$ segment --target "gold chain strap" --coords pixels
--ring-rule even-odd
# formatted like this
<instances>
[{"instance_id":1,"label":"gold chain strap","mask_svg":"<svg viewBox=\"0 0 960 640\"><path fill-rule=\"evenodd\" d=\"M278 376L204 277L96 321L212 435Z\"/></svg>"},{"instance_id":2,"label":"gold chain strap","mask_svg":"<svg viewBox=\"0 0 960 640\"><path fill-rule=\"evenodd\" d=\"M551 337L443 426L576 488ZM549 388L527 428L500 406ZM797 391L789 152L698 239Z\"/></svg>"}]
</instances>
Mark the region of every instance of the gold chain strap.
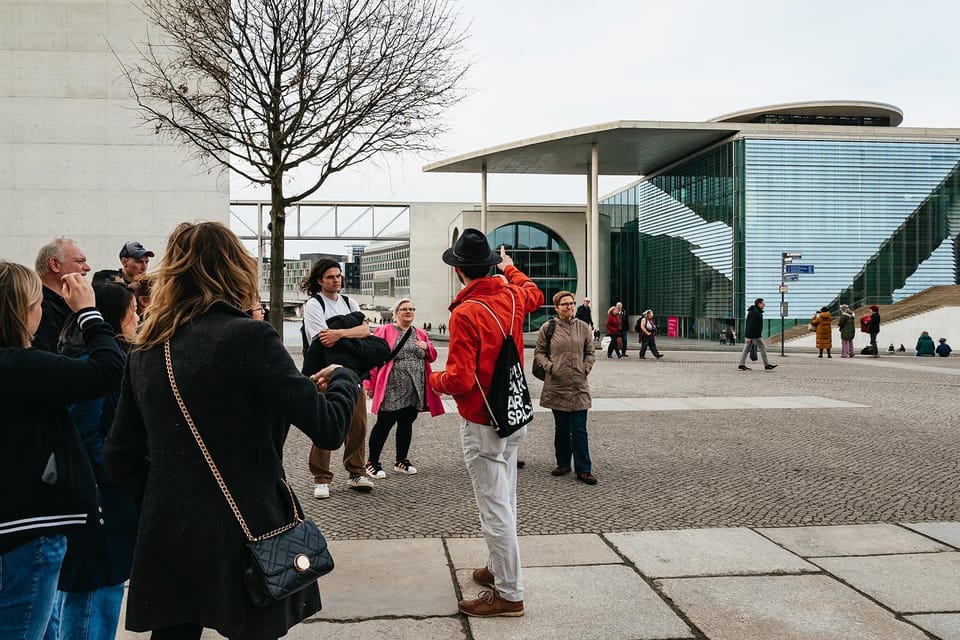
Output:
<instances>
[{"instance_id":1,"label":"gold chain strap","mask_svg":"<svg viewBox=\"0 0 960 640\"><path fill-rule=\"evenodd\" d=\"M167 375L175 398L192 434L196 441L206 461L209 468L234 515L247 538L251 542L255 542L272 537L297 526L302 520L297 509L295 499L291 488L285 480L282 480L289 493L294 512L294 521L255 538L248 527L235 501L197 429L181 395L174 376L169 341L164 343L164 352Z\"/></svg>"}]
</instances>

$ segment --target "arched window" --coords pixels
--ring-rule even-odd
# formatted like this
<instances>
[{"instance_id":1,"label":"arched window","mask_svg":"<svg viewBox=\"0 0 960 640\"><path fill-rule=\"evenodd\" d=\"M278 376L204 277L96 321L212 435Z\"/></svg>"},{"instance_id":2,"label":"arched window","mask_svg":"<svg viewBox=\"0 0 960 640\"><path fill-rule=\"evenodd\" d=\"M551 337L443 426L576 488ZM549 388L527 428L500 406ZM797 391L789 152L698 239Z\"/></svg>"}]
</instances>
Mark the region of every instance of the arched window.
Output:
<instances>
[{"instance_id":1,"label":"arched window","mask_svg":"<svg viewBox=\"0 0 960 640\"><path fill-rule=\"evenodd\" d=\"M575 293L577 288L577 268L573 253L565 242L555 233L545 226L531 222L516 222L499 227L488 234L488 240L491 247L496 251L503 245L517 267L532 279L545 295L545 303L541 309L528 315L525 322L525 331L534 331L555 314L551 298L557 291L567 290Z\"/></svg>"}]
</instances>

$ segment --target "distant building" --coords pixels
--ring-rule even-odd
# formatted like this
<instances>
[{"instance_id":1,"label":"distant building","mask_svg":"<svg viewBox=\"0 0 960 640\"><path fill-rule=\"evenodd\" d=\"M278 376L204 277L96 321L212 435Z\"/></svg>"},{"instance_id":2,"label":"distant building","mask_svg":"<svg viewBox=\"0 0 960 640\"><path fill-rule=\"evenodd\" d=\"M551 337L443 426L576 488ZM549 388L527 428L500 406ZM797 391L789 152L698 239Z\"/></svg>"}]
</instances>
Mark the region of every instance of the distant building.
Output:
<instances>
[{"instance_id":1,"label":"distant building","mask_svg":"<svg viewBox=\"0 0 960 640\"><path fill-rule=\"evenodd\" d=\"M376 303L388 306L397 298L410 295L410 242L377 242L366 247L360 257L360 267L359 272L361 293L372 296Z\"/></svg>"}]
</instances>

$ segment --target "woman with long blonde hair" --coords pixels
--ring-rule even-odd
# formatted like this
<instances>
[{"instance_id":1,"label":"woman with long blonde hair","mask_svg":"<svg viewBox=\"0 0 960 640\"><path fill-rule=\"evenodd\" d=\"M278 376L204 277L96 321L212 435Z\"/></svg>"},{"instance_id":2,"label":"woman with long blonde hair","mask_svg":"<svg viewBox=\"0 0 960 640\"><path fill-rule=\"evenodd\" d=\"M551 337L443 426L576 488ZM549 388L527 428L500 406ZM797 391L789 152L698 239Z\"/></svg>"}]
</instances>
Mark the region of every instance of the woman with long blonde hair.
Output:
<instances>
[{"instance_id":1,"label":"woman with long blonde hair","mask_svg":"<svg viewBox=\"0 0 960 640\"><path fill-rule=\"evenodd\" d=\"M0 261L0 362L0 402L4 409L3 427L0 431L0 485L5 489L0 505L0 566L3 580L0 590L0 638L42 639L53 610L59 574L67 546L64 531L84 525L97 508L97 486L87 457L66 405L103 395L120 382L124 359L115 341L113 331L96 309L93 290L80 272L62 277L61 295L73 312L90 358L80 361L29 347L42 319L42 285L38 276L28 268L12 262Z\"/></svg>"},{"instance_id":2,"label":"woman with long blonde hair","mask_svg":"<svg viewBox=\"0 0 960 640\"><path fill-rule=\"evenodd\" d=\"M115 421L106 444L105 459L109 473L133 492L140 505L139 533L128 591L126 629L152 632L152 639L198 639L206 626L233 640L276 638L321 608L316 584L264 607L255 607L243 584L242 557L248 538L238 514L254 537L290 523L301 507L286 482L281 456L289 425L295 425L321 447L336 450L343 442L360 389L354 372L334 365L309 378L300 373L271 324L251 319L245 312L258 302L256 263L230 229L219 223L180 224L171 235L154 283L150 308L127 365ZM227 503L206 456L216 465L237 509ZM188 412L209 453L202 451L196 438L186 424Z\"/></svg>"}]
</instances>

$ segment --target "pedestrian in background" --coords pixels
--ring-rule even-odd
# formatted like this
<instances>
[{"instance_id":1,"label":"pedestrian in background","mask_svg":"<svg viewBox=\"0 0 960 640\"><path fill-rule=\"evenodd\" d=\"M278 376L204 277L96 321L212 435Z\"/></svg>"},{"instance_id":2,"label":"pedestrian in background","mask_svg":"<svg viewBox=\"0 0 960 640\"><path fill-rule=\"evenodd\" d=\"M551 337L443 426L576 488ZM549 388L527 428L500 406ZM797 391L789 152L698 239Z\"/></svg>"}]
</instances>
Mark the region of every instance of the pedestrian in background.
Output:
<instances>
[{"instance_id":1,"label":"pedestrian in background","mask_svg":"<svg viewBox=\"0 0 960 640\"><path fill-rule=\"evenodd\" d=\"M936 352L934 343L931 337L927 331L922 331L920 336L918 338L915 349L915 355L921 357L933 357Z\"/></svg>"},{"instance_id":2,"label":"pedestrian in background","mask_svg":"<svg viewBox=\"0 0 960 640\"><path fill-rule=\"evenodd\" d=\"M646 310L637 323L637 327L641 340L641 346L639 356L640 359L645 359L645 355L648 347L657 360L661 359L664 356L658 351L656 343L656 337L658 333L658 327L654 319L653 310Z\"/></svg>"},{"instance_id":3,"label":"pedestrian in background","mask_svg":"<svg viewBox=\"0 0 960 640\"><path fill-rule=\"evenodd\" d=\"M606 332L610 340L607 351L607 357L612 358L612 353L616 352L618 359L623 357L624 353L620 344L622 340L620 321L620 316L615 305L608 309L606 324Z\"/></svg>"},{"instance_id":4,"label":"pedestrian in background","mask_svg":"<svg viewBox=\"0 0 960 640\"><path fill-rule=\"evenodd\" d=\"M763 318L763 312L765 305L763 298L757 298L754 304L748 310L745 322L745 342L738 369L743 370L751 370L745 364L748 354L751 349L751 345L755 343L764 364L764 370L771 370L778 365L768 363L767 353L764 341L762 338Z\"/></svg>"},{"instance_id":5,"label":"pedestrian in background","mask_svg":"<svg viewBox=\"0 0 960 640\"><path fill-rule=\"evenodd\" d=\"M881 319L879 312L879 308L876 304L869 307L871 312L870 316L869 325L870 345L872 348L872 357L879 358L879 352L877 342L877 337L880 331Z\"/></svg>"},{"instance_id":6,"label":"pedestrian in background","mask_svg":"<svg viewBox=\"0 0 960 640\"><path fill-rule=\"evenodd\" d=\"M810 324L814 327L816 334L816 347L819 352L818 358L822 358L825 350L828 358L832 358L831 352L832 346L832 316L827 306L823 306L813 317Z\"/></svg>"},{"instance_id":7,"label":"pedestrian in background","mask_svg":"<svg viewBox=\"0 0 960 640\"><path fill-rule=\"evenodd\" d=\"M576 309L575 317L588 325L592 332L594 329L594 325L592 317L591 302L590 297L585 297L582 304Z\"/></svg>"},{"instance_id":8,"label":"pedestrian in background","mask_svg":"<svg viewBox=\"0 0 960 640\"><path fill-rule=\"evenodd\" d=\"M622 303L617 301L616 305L617 313L619 318L621 343L620 344L621 356L625 356L628 348L629 331L628 320L628 313Z\"/></svg>"},{"instance_id":9,"label":"pedestrian in background","mask_svg":"<svg viewBox=\"0 0 960 640\"><path fill-rule=\"evenodd\" d=\"M574 316L575 299L570 291L561 291L552 296L557 315L553 321L554 329L548 345L546 336L550 322L541 326L534 353L534 359L546 372L539 404L552 410L555 424L554 443L556 466L550 475L561 476L571 472L571 456L577 480L593 486L598 482L592 472L592 464L589 452L587 428L587 412L592 403L587 379L596 358L591 328Z\"/></svg>"},{"instance_id":10,"label":"pedestrian in background","mask_svg":"<svg viewBox=\"0 0 960 640\"><path fill-rule=\"evenodd\" d=\"M853 342L857 328L857 322L854 313L847 304L840 304L840 315L838 319L838 328L840 333L841 343L841 358L851 358L855 356Z\"/></svg>"},{"instance_id":11,"label":"pedestrian in background","mask_svg":"<svg viewBox=\"0 0 960 640\"><path fill-rule=\"evenodd\" d=\"M943 357L948 357L952 351L952 349L947 343L946 338L939 338L939 343L936 348L936 352L938 356Z\"/></svg>"},{"instance_id":12,"label":"pedestrian in background","mask_svg":"<svg viewBox=\"0 0 960 640\"><path fill-rule=\"evenodd\" d=\"M436 361L437 353L426 332L413 326L416 310L410 298L402 298L393 307L394 323L384 324L375 331L374 335L385 339L393 350L403 340L403 345L395 357L380 367L372 369L363 386L372 403L371 412L378 416L369 438L369 455L365 466L367 475L374 478L385 478L386 474L380 462L380 455L391 430L396 425L396 449L394 471L408 475L417 474L417 469L409 461L409 450L412 439L413 424L419 412L428 411L434 416L444 414L444 409L440 397L427 382L431 373L430 363ZM409 331L414 332L404 340L404 335Z\"/></svg>"}]
</instances>

